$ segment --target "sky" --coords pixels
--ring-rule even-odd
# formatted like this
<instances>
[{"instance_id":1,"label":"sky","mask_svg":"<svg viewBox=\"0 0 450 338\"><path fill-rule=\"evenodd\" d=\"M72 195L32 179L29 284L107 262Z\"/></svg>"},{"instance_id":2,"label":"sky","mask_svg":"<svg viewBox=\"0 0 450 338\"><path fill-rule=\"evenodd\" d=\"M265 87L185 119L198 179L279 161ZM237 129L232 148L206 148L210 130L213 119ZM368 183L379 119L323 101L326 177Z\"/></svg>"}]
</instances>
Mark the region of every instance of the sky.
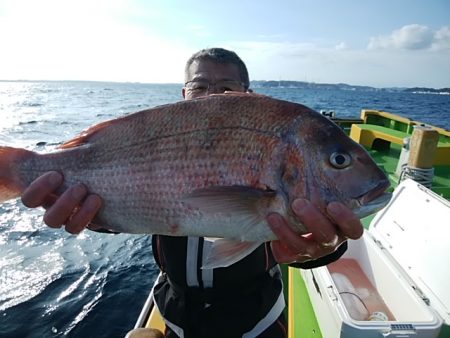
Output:
<instances>
[{"instance_id":1,"label":"sky","mask_svg":"<svg viewBox=\"0 0 450 338\"><path fill-rule=\"evenodd\" d=\"M258 0L223 1L203 0L160 0L0 0L0 80L82 80L157 83L183 83L184 65L189 56L202 48L221 47L236 51L248 66L251 80L292 80L322 83L343 83L381 87L408 87L421 86L437 88L450 87L450 0L444 0Z\"/></svg>"}]
</instances>

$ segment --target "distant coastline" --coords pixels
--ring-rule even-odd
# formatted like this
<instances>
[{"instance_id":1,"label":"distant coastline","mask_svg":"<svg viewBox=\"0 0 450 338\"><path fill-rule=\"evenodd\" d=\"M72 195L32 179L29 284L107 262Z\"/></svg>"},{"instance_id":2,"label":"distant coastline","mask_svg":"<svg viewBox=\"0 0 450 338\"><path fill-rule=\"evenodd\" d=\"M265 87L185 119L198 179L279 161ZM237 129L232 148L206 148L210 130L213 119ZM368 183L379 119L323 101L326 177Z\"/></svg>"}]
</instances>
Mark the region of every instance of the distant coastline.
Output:
<instances>
[{"instance_id":1,"label":"distant coastline","mask_svg":"<svg viewBox=\"0 0 450 338\"><path fill-rule=\"evenodd\" d=\"M409 88L401 87L378 88L369 86L351 85L343 83L333 84L298 81L278 80L280 81L272 80L259 80L255 81L251 81L251 87L254 88L297 88L312 89L335 90L362 91L374 91L397 92L404 92L422 94L433 94L450 95L450 88L443 88L413 87Z\"/></svg>"},{"instance_id":2,"label":"distant coastline","mask_svg":"<svg viewBox=\"0 0 450 338\"><path fill-rule=\"evenodd\" d=\"M395 92L405 92L417 94L431 94L450 95L450 87L442 88L416 87L383 87L379 88L370 86L354 85L343 83L331 84L333 83L319 83L302 81L284 80L255 80L251 82L251 88L297 88L310 89L333 90L362 91L367 91L374 92L372 91ZM177 85L183 86L183 83L155 83L133 82L125 82L82 80L4 80L0 79L0 83L3 82L79 82L107 83L129 83L142 84Z\"/></svg>"}]
</instances>

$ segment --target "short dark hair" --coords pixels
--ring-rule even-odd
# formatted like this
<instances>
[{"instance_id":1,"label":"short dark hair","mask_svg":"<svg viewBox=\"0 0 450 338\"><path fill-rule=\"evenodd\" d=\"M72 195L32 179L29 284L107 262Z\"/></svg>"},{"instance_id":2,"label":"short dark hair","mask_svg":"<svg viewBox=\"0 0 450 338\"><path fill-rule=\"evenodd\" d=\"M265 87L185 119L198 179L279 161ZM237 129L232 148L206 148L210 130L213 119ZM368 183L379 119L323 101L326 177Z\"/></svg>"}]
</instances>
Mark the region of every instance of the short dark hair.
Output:
<instances>
[{"instance_id":1,"label":"short dark hair","mask_svg":"<svg viewBox=\"0 0 450 338\"><path fill-rule=\"evenodd\" d=\"M235 52L221 48L207 48L199 51L192 55L188 60L185 67L185 79L188 79L190 67L194 61L201 60L206 60L217 63L222 64L233 64L237 66L239 71L240 76L246 90L248 89L250 85L248 72L247 68L245 64L242 60Z\"/></svg>"}]
</instances>

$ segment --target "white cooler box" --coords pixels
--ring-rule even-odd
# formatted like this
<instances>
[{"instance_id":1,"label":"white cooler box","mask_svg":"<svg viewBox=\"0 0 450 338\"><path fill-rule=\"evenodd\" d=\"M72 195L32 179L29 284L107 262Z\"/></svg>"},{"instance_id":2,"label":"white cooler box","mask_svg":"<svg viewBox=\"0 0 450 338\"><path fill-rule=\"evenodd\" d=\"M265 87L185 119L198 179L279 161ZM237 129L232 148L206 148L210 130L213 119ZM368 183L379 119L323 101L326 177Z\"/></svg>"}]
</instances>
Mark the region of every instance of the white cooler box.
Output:
<instances>
[{"instance_id":1,"label":"white cooler box","mask_svg":"<svg viewBox=\"0 0 450 338\"><path fill-rule=\"evenodd\" d=\"M391 201L387 207L378 213L361 239L349 242L349 249L340 260L325 267L301 271L307 287L322 334L324 338L347 337L363 338L368 337L394 337L401 338L414 337L438 338L450 337L450 203L412 180L407 180L398 186Z\"/></svg>"}]
</instances>

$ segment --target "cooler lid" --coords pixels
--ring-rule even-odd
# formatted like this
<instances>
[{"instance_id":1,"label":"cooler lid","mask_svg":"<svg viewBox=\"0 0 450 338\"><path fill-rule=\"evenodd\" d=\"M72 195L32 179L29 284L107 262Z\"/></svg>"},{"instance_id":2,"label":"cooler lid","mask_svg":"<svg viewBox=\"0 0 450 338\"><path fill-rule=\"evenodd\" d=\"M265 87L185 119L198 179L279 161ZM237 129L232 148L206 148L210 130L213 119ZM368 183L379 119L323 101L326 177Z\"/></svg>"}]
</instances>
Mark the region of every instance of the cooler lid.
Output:
<instances>
[{"instance_id":1,"label":"cooler lid","mask_svg":"<svg viewBox=\"0 0 450 338\"><path fill-rule=\"evenodd\" d=\"M390 254L403 269L419 290L429 301L429 305L435 309L443 319L447 325L450 324L450 202L414 181L407 178L395 190L392 198L388 205L375 216L369 227L369 231L372 235Z\"/></svg>"}]
</instances>

